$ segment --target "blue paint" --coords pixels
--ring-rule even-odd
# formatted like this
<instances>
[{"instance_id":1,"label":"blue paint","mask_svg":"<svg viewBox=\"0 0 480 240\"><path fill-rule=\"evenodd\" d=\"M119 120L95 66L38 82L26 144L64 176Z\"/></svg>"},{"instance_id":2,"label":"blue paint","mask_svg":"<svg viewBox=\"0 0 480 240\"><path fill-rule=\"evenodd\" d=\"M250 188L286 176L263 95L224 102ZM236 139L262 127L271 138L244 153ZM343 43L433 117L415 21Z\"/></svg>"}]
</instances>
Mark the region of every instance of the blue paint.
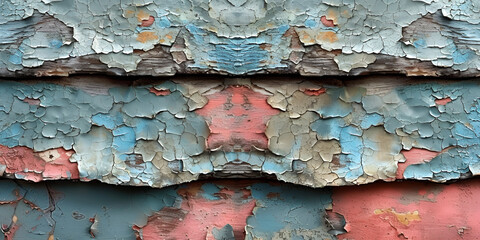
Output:
<instances>
[{"instance_id":1,"label":"blue paint","mask_svg":"<svg viewBox=\"0 0 480 240\"><path fill-rule=\"evenodd\" d=\"M201 46L201 45L205 44L204 37L205 36L207 35L206 31L192 24L189 24L185 26L188 31L192 34L195 40L195 43Z\"/></svg>"},{"instance_id":2,"label":"blue paint","mask_svg":"<svg viewBox=\"0 0 480 240\"><path fill-rule=\"evenodd\" d=\"M256 71L266 67L271 68L286 67L281 62L281 56L276 56L275 53L261 48L263 43L266 49L272 46L279 45L282 41L283 34L288 30L289 25L282 25L277 28L269 30L257 37L243 38L231 38L219 37L210 32L199 28L191 24L185 26L193 36L191 40L196 46L202 46L203 51L196 51L192 52L197 60L192 67L204 69L211 67L214 69L234 74L244 74L252 71Z\"/></svg>"},{"instance_id":3,"label":"blue paint","mask_svg":"<svg viewBox=\"0 0 480 240\"><path fill-rule=\"evenodd\" d=\"M21 50L22 49L17 49L9 58L9 62L11 62L13 64L22 64L23 53L24 54Z\"/></svg>"},{"instance_id":4,"label":"blue paint","mask_svg":"<svg viewBox=\"0 0 480 240\"><path fill-rule=\"evenodd\" d=\"M428 47L426 41L423 39L419 39L415 41L414 40L413 44L415 48L420 49L424 49Z\"/></svg>"},{"instance_id":5,"label":"blue paint","mask_svg":"<svg viewBox=\"0 0 480 240\"><path fill-rule=\"evenodd\" d=\"M304 22L305 27L309 28L313 28L317 27L318 24L316 20L310 18L308 19Z\"/></svg>"},{"instance_id":6,"label":"blue paint","mask_svg":"<svg viewBox=\"0 0 480 240\"><path fill-rule=\"evenodd\" d=\"M340 134L340 144L342 153L339 157L340 165L341 167L334 171L340 177L344 177L346 181L351 181L355 180L363 174L362 161L363 147L364 149L363 141L361 137L362 131L354 126L348 126L343 128Z\"/></svg>"},{"instance_id":7,"label":"blue paint","mask_svg":"<svg viewBox=\"0 0 480 240\"><path fill-rule=\"evenodd\" d=\"M155 119L135 118L129 125L133 128L135 132L136 140L141 140L139 139L148 140L157 140L158 138L158 133L159 131L163 131L165 128L165 124L162 123Z\"/></svg>"},{"instance_id":8,"label":"blue paint","mask_svg":"<svg viewBox=\"0 0 480 240\"><path fill-rule=\"evenodd\" d=\"M251 186L252 197L257 200L259 207L254 210L253 215L247 218L247 230L248 234L245 239L272 239L275 232L285 229L291 230L298 229L316 229L325 233L329 230L324 224L325 209L331 205L331 194L326 188L321 191L307 188L297 188L289 184L274 186L264 183L259 183ZM279 197L268 197L270 193L277 194Z\"/></svg>"},{"instance_id":9,"label":"blue paint","mask_svg":"<svg viewBox=\"0 0 480 240\"><path fill-rule=\"evenodd\" d=\"M52 48L58 49L63 46L63 42L61 40L57 39L54 39L49 42L49 46Z\"/></svg>"},{"instance_id":10,"label":"blue paint","mask_svg":"<svg viewBox=\"0 0 480 240\"><path fill-rule=\"evenodd\" d=\"M367 129L371 127L372 126L377 126L383 123L383 116L375 113L373 114L369 114L365 115L361 122L361 123L360 127L363 129Z\"/></svg>"},{"instance_id":11,"label":"blue paint","mask_svg":"<svg viewBox=\"0 0 480 240\"><path fill-rule=\"evenodd\" d=\"M340 138L340 133L345 125L344 119L340 118L330 118L328 119L319 119L314 122L310 125L310 128L317 133L321 140L330 140L334 139L339 140Z\"/></svg>"},{"instance_id":12,"label":"blue paint","mask_svg":"<svg viewBox=\"0 0 480 240\"><path fill-rule=\"evenodd\" d=\"M169 19L166 16L162 16L161 18L157 20L157 19L155 20L158 26L163 29L168 28L169 28L173 25L172 24Z\"/></svg>"},{"instance_id":13,"label":"blue paint","mask_svg":"<svg viewBox=\"0 0 480 240\"><path fill-rule=\"evenodd\" d=\"M469 49L456 49L452 54L452 56L454 64L461 64L465 63L469 61L476 56L475 52Z\"/></svg>"},{"instance_id":14,"label":"blue paint","mask_svg":"<svg viewBox=\"0 0 480 240\"><path fill-rule=\"evenodd\" d=\"M19 141L22 136L24 132L24 129L22 128L20 123L14 123L12 125L0 132L0 144L6 146L11 147L9 148L15 147L19 145Z\"/></svg>"},{"instance_id":15,"label":"blue paint","mask_svg":"<svg viewBox=\"0 0 480 240\"><path fill-rule=\"evenodd\" d=\"M134 129L130 127L123 126L113 130L113 141L112 146L117 152L122 153L132 153L136 142Z\"/></svg>"},{"instance_id":16,"label":"blue paint","mask_svg":"<svg viewBox=\"0 0 480 240\"><path fill-rule=\"evenodd\" d=\"M93 116L92 117L92 123L98 126L103 126L108 129L113 130L117 125L113 119L110 115L102 114L97 114Z\"/></svg>"},{"instance_id":17,"label":"blue paint","mask_svg":"<svg viewBox=\"0 0 480 240\"><path fill-rule=\"evenodd\" d=\"M201 194L203 198L210 200L219 200L222 199L215 194L218 194L220 190L220 189L218 186L212 183L206 183L201 186L202 192Z\"/></svg>"}]
</instances>

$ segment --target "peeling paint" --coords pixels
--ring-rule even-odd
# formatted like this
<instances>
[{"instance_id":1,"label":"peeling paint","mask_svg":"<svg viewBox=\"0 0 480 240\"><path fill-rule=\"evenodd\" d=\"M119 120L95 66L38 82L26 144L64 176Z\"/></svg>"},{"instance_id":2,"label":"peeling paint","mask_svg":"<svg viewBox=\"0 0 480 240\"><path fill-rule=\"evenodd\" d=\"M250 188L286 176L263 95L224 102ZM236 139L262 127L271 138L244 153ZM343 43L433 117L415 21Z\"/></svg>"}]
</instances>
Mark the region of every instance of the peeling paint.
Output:
<instances>
[{"instance_id":1,"label":"peeling paint","mask_svg":"<svg viewBox=\"0 0 480 240\"><path fill-rule=\"evenodd\" d=\"M316 52L312 45L332 53L328 61L335 60L339 71L350 72L355 68L365 67L386 55L394 59L413 59L455 71L480 71L480 52L478 42L479 5L473 0L452 1L446 0L342 1L330 1L278 0L274 1L252 0L241 1L219 0L204 1L200 0L171 2L163 0L145 2L125 1L120 3L107 1L95 2L81 0L61 1L47 1L35 0L27 2L14 0L3 1L0 7L0 67L3 74L41 66L48 62L86 57L84 61L89 62L90 56L94 56L109 67L122 69L126 72L114 70L119 74L136 72L141 62L150 60L142 52L154 52L156 47L164 46L168 53L159 57L171 62L171 69L158 70L158 74L172 75L177 71L209 72L213 71L235 75L269 71L294 71L309 73L311 65L301 63L304 52ZM69 74L61 69L49 69L47 74ZM317 61L325 63L322 56L316 56ZM420 66L423 72L429 67ZM290 66L298 66L295 71Z\"/></svg>"},{"instance_id":2,"label":"peeling paint","mask_svg":"<svg viewBox=\"0 0 480 240\"><path fill-rule=\"evenodd\" d=\"M4 81L0 83L1 98L0 113L0 171L5 177L37 181L59 179L99 180L106 183L114 184L162 187L192 181L203 175L245 176L269 174L283 181L315 187L363 184L379 180L414 179L442 182L478 175L480 165L476 153L478 149L478 84L472 80L448 84L428 83L400 86L379 94L359 86L340 87L305 81L289 82L284 81L267 83L257 79L227 79L223 81L191 82L180 80L128 87L122 86L111 88L101 94L92 95L80 89L56 84L37 83L31 84ZM439 104L438 99L450 99Z\"/></svg>"}]
</instances>

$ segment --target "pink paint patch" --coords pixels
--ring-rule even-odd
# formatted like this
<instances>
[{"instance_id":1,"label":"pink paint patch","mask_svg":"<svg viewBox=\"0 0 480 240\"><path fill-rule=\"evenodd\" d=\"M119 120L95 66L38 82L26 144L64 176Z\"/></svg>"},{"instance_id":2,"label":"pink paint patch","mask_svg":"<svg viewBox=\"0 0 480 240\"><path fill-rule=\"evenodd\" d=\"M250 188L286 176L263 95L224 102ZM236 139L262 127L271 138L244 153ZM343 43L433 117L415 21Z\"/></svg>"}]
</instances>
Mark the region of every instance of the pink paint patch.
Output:
<instances>
[{"instance_id":1,"label":"pink paint patch","mask_svg":"<svg viewBox=\"0 0 480 240\"><path fill-rule=\"evenodd\" d=\"M402 150L401 152L404 156L406 160L402 163L399 162L396 174L396 178L399 179L403 179L403 174L406 168L411 165L424 163L428 162L440 154L440 152L436 152L423 149L415 148L410 149L412 150Z\"/></svg>"},{"instance_id":2,"label":"pink paint patch","mask_svg":"<svg viewBox=\"0 0 480 240\"><path fill-rule=\"evenodd\" d=\"M165 96L170 94L172 92L168 89L164 89L160 90L153 87L152 87L148 90L158 96Z\"/></svg>"},{"instance_id":3,"label":"pink paint patch","mask_svg":"<svg viewBox=\"0 0 480 240\"><path fill-rule=\"evenodd\" d=\"M480 179L473 179L446 185L421 182L379 183L360 186L334 188L332 197L333 201L333 211L343 215L347 223L348 232L337 237L340 239L423 239L427 240L446 239L477 239L480 234L480 228L478 228L478 219L480 219Z\"/></svg>"},{"instance_id":4,"label":"pink paint patch","mask_svg":"<svg viewBox=\"0 0 480 240\"><path fill-rule=\"evenodd\" d=\"M266 123L272 115L278 114L279 110L272 108L267 102L268 96L255 92L249 88L244 86L230 86L218 93L207 96L209 100L208 104L195 112L207 119L211 133L207 140L207 144L210 149L222 148L222 150L227 151L239 150L250 151L253 147L263 149L267 148L268 141L265 135Z\"/></svg>"},{"instance_id":5,"label":"pink paint patch","mask_svg":"<svg viewBox=\"0 0 480 240\"><path fill-rule=\"evenodd\" d=\"M325 17L327 16L322 16L320 20L324 26L329 27L334 27L335 25L333 20L330 20Z\"/></svg>"},{"instance_id":6,"label":"pink paint patch","mask_svg":"<svg viewBox=\"0 0 480 240\"><path fill-rule=\"evenodd\" d=\"M434 102L438 105L445 105L453 100L449 97L441 99L434 100L436 101Z\"/></svg>"},{"instance_id":7,"label":"pink paint patch","mask_svg":"<svg viewBox=\"0 0 480 240\"><path fill-rule=\"evenodd\" d=\"M148 27L152 25L154 23L155 19L153 16L149 16L149 19L145 20L142 20L141 26L144 27Z\"/></svg>"},{"instance_id":8,"label":"pink paint patch","mask_svg":"<svg viewBox=\"0 0 480 240\"><path fill-rule=\"evenodd\" d=\"M236 239L244 239L246 235L244 231L247 219L252 213L255 203L249 192L245 195L246 185L233 182L222 182L222 185L229 187L222 188L216 195L219 199L217 200L209 200L202 197L201 182L191 184L188 188L179 189L178 193L184 198L180 208L164 208L148 218L147 226L142 227L134 226L133 229L142 235L144 240L161 239L204 239L211 237L211 233L214 227L220 229L227 224L231 225Z\"/></svg>"},{"instance_id":9,"label":"pink paint patch","mask_svg":"<svg viewBox=\"0 0 480 240\"><path fill-rule=\"evenodd\" d=\"M62 148L58 148L36 153L31 149L26 147L18 147L10 148L0 145L0 164L5 165L6 166L5 173L10 174L14 174L20 177L21 175L24 179L38 182L44 180L69 179L79 179L79 174L77 164L69 161L70 156L75 152L65 150Z\"/></svg>"},{"instance_id":10,"label":"pink paint patch","mask_svg":"<svg viewBox=\"0 0 480 240\"><path fill-rule=\"evenodd\" d=\"M25 98L23 101L31 105L36 105L36 106L40 105L40 100L38 99L29 98Z\"/></svg>"},{"instance_id":11,"label":"pink paint patch","mask_svg":"<svg viewBox=\"0 0 480 240\"><path fill-rule=\"evenodd\" d=\"M1 231L2 231L4 236L4 240L14 240L15 238L15 233L19 228L20 227L16 224L13 224L9 229L8 226L3 226L2 224Z\"/></svg>"},{"instance_id":12,"label":"pink paint patch","mask_svg":"<svg viewBox=\"0 0 480 240\"><path fill-rule=\"evenodd\" d=\"M318 96L322 94L326 93L326 89L325 88L321 88L319 89L306 89L302 92L304 92L304 94L311 96Z\"/></svg>"}]
</instances>

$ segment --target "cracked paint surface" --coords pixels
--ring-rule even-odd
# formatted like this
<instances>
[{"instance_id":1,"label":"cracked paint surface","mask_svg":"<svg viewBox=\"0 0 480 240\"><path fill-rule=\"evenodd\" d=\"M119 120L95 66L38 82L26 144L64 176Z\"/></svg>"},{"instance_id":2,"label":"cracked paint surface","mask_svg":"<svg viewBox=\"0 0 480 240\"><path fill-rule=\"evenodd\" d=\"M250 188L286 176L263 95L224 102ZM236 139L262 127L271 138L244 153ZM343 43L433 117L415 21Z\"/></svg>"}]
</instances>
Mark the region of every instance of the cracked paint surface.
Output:
<instances>
[{"instance_id":1,"label":"cracked paint surface","mask_svg":"<svg viewBox=\"0 0 480 240\"><path fill-rule=\"evenodd\" d=\"M480 88L477 82L467 81L446 84L426 83L400 86L378 93L358 85L344 86L327 85L303 80L267 82L256 79L227 79L223 81L190 82L181 80L142 85L113 87L96 94L86 92L88 86L81 88L50 83L0 82L0 172L4 177L36 181L62 179L97 180L111 184L162 187L192 181L204 175L218 175L242 177L266 174L283 181L314 187L335 186L370 183L378 180L413 179L441 182L475 176L479 174L479 121L478 92Z\"/></svg>"},{"instance_id":2,"label":"cracked paint surface","mask_svg":"<svg viewBox=\"0 0 480 240\"><path fill-rule=\"evenodd\" d=\"M248 180L200 182L169 187L162 189L112 186L96 183L51 182L45 183L31 183L23 181L1 180L2 191L0 198L0 221L2 233L6 239L142 239L209 239L213 240L230 239L284 239L288 236L327 236L333 240L335 236L328 233L333 227L325 223L326 211L331 209L331 194L329 190L316 190L290 184L280 185L275 182L260 182ZM285 220L280 218L271 219L274 212L279 216L286 216ZM300 198L300 194L309 194L309 199ZM284 207L286 211L278 212L278 207ZM264 220L269 220L271 224L263 225Z\"/></svg>"},{"instance_id":3,"label":"cracked paint surface","mask_svg":"<svg viewBox=\"0 0 480 240\"><path fill-rule=\"evenodd\" d=\"M425 182L377 183L366 185L316 189L271 181L247 180L212 180L172 186L161 189L125 186L115 186L97 183L82 183L53 181L40 183L2 179L0 183L2 190L0 197L0 218L1 232L5 239L141 239L145 240L162 239L206 239L210 240L257 239L437 239L472 239L480 234L477 221L480 211L477 206L480 198L480 180L471 179L446 185Z\"/></svg>"},{"instance_id":4,"label":"cracked paint surface","mask_svg":"<svg viewBox=\"0 0 480 240\"><path fill-rule=\"evenodd\" d=\"M48 1L36 0L25 1L5 0L0 4L0 67L3 73L41 66L47 62L72 59L82 62L79 57L92 56L110 68L119 68L124 70L123 74L136 71L139 64L151 61L145 54L159 47L168 54L160 56L170 62L171 67L158 67L154 72L158 75L172 75L177 71L216 72L232 74L246 74L265 71L298 71L305 74L323 75L317 70L301 63L304 52L315 52L314 45L332 54L329 64L335 62L339 70L349 72L355 68L364 68L384 56L430 62L433 66L460 71L480 71L479 26L480 4L473 0L384 0L372 1L328 0L316 1L294 0L185 0L172 2L164 0L146 1L97 1L75 0ZM56 75L69 74L60 69L51 68L45 74Z\"/></svg>"}]
</instances>

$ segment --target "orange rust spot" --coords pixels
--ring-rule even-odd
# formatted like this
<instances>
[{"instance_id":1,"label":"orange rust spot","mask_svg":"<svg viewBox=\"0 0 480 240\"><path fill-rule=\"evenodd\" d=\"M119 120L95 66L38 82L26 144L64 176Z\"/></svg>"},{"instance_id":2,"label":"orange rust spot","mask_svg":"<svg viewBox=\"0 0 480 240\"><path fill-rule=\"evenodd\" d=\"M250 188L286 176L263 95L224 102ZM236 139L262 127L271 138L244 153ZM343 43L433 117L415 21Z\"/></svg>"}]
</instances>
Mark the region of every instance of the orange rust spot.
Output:
<instances>
[{"instance_id":1,"label":"orange rust spot","mask_svg":"<svg viewBox=\"0 0 480 240\"><path fill-rule=\"evenodd\" d=\"M158 40L158 36L153 33L155 32L142 32L140 33L139 33L137 38L136 40L143 43L146 43L147 41Z\"/></svg>"},{"instance_id":2,"label":"orange rust spot","mask_svg":"<svg viewBox=\"0 0 480 240\"><path fill-rule=\"evenodd\" d=\"M331 9L327 12L326 19L331 20L334 24L335 25L337 24L338 20L338 14L335 10Z\"/></svg>"},{"instance_id":3,"label":"orange rust spot","mask_svg":"<svg viewBox=\"0 0 480 240\"><path fill-rule=\"evenodd\" d=\"M271 192L267 194L267 198L271 198L269 199L274 198L278 198L280 195L280 193L275 193Z\"/></svg>"},{"instance_id":4,"label":"orange rust spot","mask_svg":"<svg viewBox=\"0 0 480 240\"><path fill-rule=\"evenodd\" d=\"M391 215L395 216L398 221L404 225L407 226L412 222L415 221L420 221L421 219L418 211L409 212L403 213L399 213L394 210L396 209L390 208L386 209L378 209L374 210L374 213L377 215L382 215L386 214L387 215Z\"/></svg>"},{"instance_id":5,"label":"orange rust spot","mask_svg":"<svg viewBox=\"0 0 480 240\"><path fill-rule=\"evenodd\" d=\"M334 27L335 25L333 20L330 20L325 17L327 16L322 16L320 20L324 26L329 27Z\"/></svg>"},{"instance_id":6,"label":"orange rust spot","mask_svg":"<svg viewBox=\"0 0 480 240\"><path fill-rule=\"evenodd\" d=\"M142 20L141 22L141 26L144 27L148 27L152 25L154 23L155 19L153 16L148 16L150 17L146 20Z\"/></svg>"},{"instance_id":7,"label":"orange rust spot","mask_svg":"<svg viewBox=\"0 0 480 240\"><path fill-rule=\"evenodd\" d=\"M140 10L137 15L137 18L138 22L142 22L144 20L148 20L150 16L151 15L146 12L142 10Z\"/></svg>"},{"instance_id":8,"label":"orange rust spot","mask_svg":"<svg viewBox=\"0 0 480 240\"><path fill-rule=\"evenodd\" d=\"M153 87L152 86L149 90L150 92L155 94L157 96L165 96L170 94L172 92L168 89L157 89Z\"/></svg>"},{"instance_id":9,"label":"orange rust spot","mask_svg":"<svg viewBox=\"0 0 480 240\"><path fill-rule=\"evenodd\" d=\"M417 148L413 148L410 150L402 150L401 152L404 156L406 160L403 163L399 162L398 165L396 174L396 178L399 179L403 179L403 174L406 168L410 165L423 163L428 162L440 154L440 152L429 151L429 150Z\"/></svg>"},{"instance_id":10,"label":"orange rust spot","mask_svg":"<svg viewBox=\"0 0 480 240\"><path fill-rule=\"evenodd\" d=\"M445 105L453 100L449 97L441 99L434 100L436 101L434 102L438 105Z\"/></svg>"},{"instance_id":11,"label":"orange rust spot","mask_svg":"<svg viewBox=\"0 0 480 240\"><path fill-rule=\"evenodd\" d=\"M338 38L335 32L329 31L325 32L322 32L318 33L317 38L316 36L317 41L322 42L323 42L327 41L332 43L338 41Z\"/></svg>"},{"instance_id":12,"label":"orange rust spot","mask_svg":"<svg viewBox=\"0 0 480 240\"><path fill-rule=\"evenodd\" d=\"M305 43L314 43L314 41L310 35L305 32L304 31L302 35L301 36L302 41L301 39L301 41Z\"/></svg>"},{"instance_id":13,"label":"orange rust spot","mask_svg":"<svg viewBox=\"0 0 480 240\"><path fill-rule=\"evenodd\" d=\"M166 38L171 40L172 39L174 38L170 35L168 34L164 36L166 37Z\"/></svg>"},{"instance_id":14,"label":"orange rust spot","mask_svg":"<svg viewBox=\"0 0 480 240\"><path fill-rule=\"evenodd\" d=\"M259 47L263 50L270 50L272 46L271 44L261 44Z\"/></svg>"},{"instance_id":15,"label":"orange rust spot","mask_svg":"<svg viewBox=\"0 0 480 240\"><path fill-rule=\"evenodd\" d=\"M325 93L326 91L326 89L325 88L321 88L319 89L306 89L302 92L304 92L304 94L311 96L318 96Z\"/></svg>"}]
</instances>

